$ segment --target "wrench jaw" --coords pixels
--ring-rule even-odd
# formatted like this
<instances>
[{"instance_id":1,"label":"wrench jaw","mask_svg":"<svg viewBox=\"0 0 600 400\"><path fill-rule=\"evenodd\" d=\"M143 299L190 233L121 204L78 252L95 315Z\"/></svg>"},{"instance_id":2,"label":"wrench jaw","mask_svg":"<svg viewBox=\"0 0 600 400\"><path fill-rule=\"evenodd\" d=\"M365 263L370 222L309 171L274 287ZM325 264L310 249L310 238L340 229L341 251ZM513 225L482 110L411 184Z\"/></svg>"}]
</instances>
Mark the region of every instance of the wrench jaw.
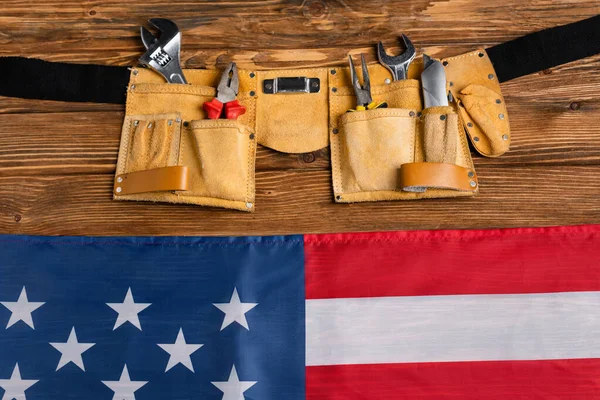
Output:
<instances>
[{"instance_id":1,"label":"wrench jaw","mask_svg":"<svg viewBox=\"0 0 600 400\"><path fill-rule=\"evenodd\" d=\"M180 65L180 55L181 35L175 23L169 20L158 18L149 19L150 24L160 31L160 37L155 37L146 27L141 27L140 32L143 44L148 49L139 60L140 64L151 68L161 74L170 83L187 84L186 80Z\"/></svg>"},{"instance_id":2,"label":"wrench jaw","mask_svg":"<svg viewBox=\"0 0 600 400\"><path fill-rule=\"evenodd\" d=\"M397 56L389 56L384 47L382 42L378 42L377 47L377 53L380 63L389 70L393 77L394 81L407 79L408 75L408 68L410 64L414 59L416 55L416 49L408 37L404 34L401 35L402 39L406 48L405 51Z\"/></svg>"}]
</instances>

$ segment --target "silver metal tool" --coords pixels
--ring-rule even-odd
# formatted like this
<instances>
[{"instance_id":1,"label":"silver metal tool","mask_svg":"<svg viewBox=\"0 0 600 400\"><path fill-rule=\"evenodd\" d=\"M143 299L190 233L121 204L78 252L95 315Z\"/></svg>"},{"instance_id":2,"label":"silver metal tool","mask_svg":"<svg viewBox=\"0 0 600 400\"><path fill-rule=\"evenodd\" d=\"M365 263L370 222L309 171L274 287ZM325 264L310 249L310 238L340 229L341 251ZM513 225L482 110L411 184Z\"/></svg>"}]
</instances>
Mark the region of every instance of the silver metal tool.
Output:
<instances>
[{"instance_id":1,"label":"silver metal tool","mask_svg":"<svg viewBox=\"0 0 600 400\"><path fill-rule=\"evenodd\" d=\"M139 59L140 64L150 67L162 75L170 83L187 84L187 81L180 66L180 56L181 34L177 26L173 21L162 18L151 18L148 22L160 31L160 37L155 37L149 30L142 26L140 30L142 41L147 50L145 54Z\"/></svg>"},{"instance_id":2,"label":"silver metal tool","mask_svg":"<svg viewBox=\"0 0 600 400\"><path fill-rule=\"evenodd\" d=\"M404 34L401 35L402 39L406 48L404 52L397 56L389 56L386 52L382 42L379 42L377 46L378 54L378 58L381 64L387 68L392 73L394 81L407 79L408 73L408 67L415 57L416 53L415 48L409 38Z\"/></svg>"},{"instance_id":3,"label":"silver metal tool","mask_svg":"<svg viewBox=\"0 0 600 400\"><path fill-rule=\"evenodd\" d=\"M423 89L424 103L425 108L437 106L448 106L448 95L446 91L446 74L442 63L423 53L424 70L421 75Z\"/></svg>"},{"instance_id":4,"label":"silver metal tool","mask_svg":"<svg viewBox=\"0 0 600 400\"><path fill-rule=\"evenodd\" d=\"M351 56L349 54L349 60L350 74L355 95L357 99L357 105L355 109L348 110L349 112L370 110L380 108L387 108L387 102L381 102L377 103L373 101L371 93L370 77L365 59L363 54L361 54L361 62L362 68L363 84L360 84L353 61Z\"/></svg>"}]
</instances>

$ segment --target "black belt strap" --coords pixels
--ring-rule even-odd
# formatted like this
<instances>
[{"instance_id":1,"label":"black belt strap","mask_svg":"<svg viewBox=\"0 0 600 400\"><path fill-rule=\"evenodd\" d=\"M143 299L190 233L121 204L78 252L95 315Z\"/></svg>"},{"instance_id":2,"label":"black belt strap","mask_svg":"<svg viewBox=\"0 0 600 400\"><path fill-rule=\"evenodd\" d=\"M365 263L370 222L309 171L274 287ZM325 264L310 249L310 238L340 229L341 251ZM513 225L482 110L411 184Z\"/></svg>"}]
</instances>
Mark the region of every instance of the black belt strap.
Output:
<instances>
[{"instance_id":1,"label":"black belt strap","mask_svg":"<svg viewBox=\"0 0 600 400\"><path fill-rule=\"evenodd\" d=\"M103 66L99 65L59 63L20 57L0 57L0 75L2 79L0 86L0 96L79 102L91 102L124 104L126 99L126 89L129 79L128 67ZM600 53L600 15L585 20L536 32L490 48L486 50L493 64L500 83L519 77Z\"/></svg>"},{"instance_id":2,"label":"black belt strap","mask_svg":"<svg viewBox=\"0 0 600 400\"><path fill-rule=\"evenodd\" d=\"M494 66L499 81L503 82L570 62L600 53L600 15L591 18L573 23L540 31L497 45L486 50Z\"/></svg>"},{"instance_id":3,"label":"black belt strap","mask_svg":"<svg viewBox=\"0 0 600 400\"><path fill-rule=\"evenodd\" d=\"M106 66L89 64L77 64L50 62L38 59L17 57L0 57L0 76L2 80L0 84L0 95L5 96L32 99L54 100L76 102L91 102L125 104L127 87L129 80L129 72L127 67Z\"/></svg>"}]
</instances>

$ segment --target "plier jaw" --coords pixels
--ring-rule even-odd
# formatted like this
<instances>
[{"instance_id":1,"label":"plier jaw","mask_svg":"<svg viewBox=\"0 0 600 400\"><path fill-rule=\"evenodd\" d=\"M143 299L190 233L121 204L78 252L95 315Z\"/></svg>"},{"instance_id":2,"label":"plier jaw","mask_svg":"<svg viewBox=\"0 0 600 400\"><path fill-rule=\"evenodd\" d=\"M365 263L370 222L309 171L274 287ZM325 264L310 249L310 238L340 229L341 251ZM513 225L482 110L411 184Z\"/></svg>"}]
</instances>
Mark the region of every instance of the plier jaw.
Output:
<instances>
[{"instance_id":1,"label":"plier jaw","mask_svg":"<svg viewBox=\"0 0 600 400\"><path fill-rule=\"evenodd\" d=\"M362 111L380 108L386 108L388 104L384 102L380 103L375 103L372 99L370 82L370 78L366 62L363 54L361 54L361 62L362 68L363 84L361 85L358 79L352 57L349 55L350 74L353 88L357 99L357 105L355 109L347 110L350 111Z\"/></svg>"},{"instance_id":2,"label":"plier jaw","mask_svg":"<svg viewBox=\"0 0 600 400\"><path fill-rule=\"evenodd\" d=\"M203 103L203 108L206 112L209 119L220 119L222 115L227 119L236 119L246 112L246 108L242 105L236 99L239 89L239 77L236 64L232 62L228 66L223 72L219 83L217 87L217 94L215 98L209 102Z\"/></svg>"}]
</instances>

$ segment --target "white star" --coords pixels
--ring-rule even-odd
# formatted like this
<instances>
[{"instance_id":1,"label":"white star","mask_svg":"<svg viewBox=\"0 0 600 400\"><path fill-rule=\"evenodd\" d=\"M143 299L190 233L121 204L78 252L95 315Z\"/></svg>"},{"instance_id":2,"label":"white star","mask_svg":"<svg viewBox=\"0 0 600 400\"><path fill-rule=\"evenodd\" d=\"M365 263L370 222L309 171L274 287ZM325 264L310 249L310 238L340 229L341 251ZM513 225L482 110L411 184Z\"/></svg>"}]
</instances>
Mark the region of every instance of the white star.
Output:
<instances>
[{"instance_id":1,"label":"white star","mask_svg":"<svg viewBox=\"0 0 600 400\"><path fill-rule=\"evenodd\" d=\"M180 363L189 369L190 371L195 372L193 366L190 356L204 345L202 344L187 344L181 327L174 344L159 344L157 345L170 354L170 357L165 372L169 371L173 367Z\"/></svg>"},{"instance_id":2,"label":"white star","mask_svg":"<svg viewBox=\"0 0 600 400\"><path fill-rule=\"evenodd\" d=\"M40 380L22 380L18 364L17 362L10 378L11 379L0 379L0 387L5 390L2 400L26 400L25 391L38 382Z\"/></svg>"},{"instance_id":3,"label":"white star","mask_svg":"<svg viewBox=\"0 0 600 400\"><path fill-rule=\"evenodd\" d=\"M234 322L236 322L248 330L249 328L245 315L245 313L254 308L259 303L243 303L241 302L236 288L235 287L229 303L214 303L213 305L225 313L225 316L221 327L221 331Z\"/></svg>"},{"instance_id":4,"label":"white star","mask_svg":"<svg viewBox=\"0 0 600 400\"><path fill-rule=\"evenodd\" d=\"M135 400L135 392L148 383L147 381L131 381L126 364L125 365L120 378L119 381L102 381L102 383L109 387L114 393L113 400Z\"/></svg>"},{"instance_id":5,"label":"white star","mask_svg":"<svg viewBox=\"0 0 600 400\"><path fill-rule=\"evenodd\" d=\"M17 302L0 302L3 305L12 312L11 316L5 329L7 329L19 321L23 321L33 329L35 329L31 313L46 303L42 302L29 302L27 296L26 289L24 286L18 298Z\"/></svg>"},{"instance_id":6,"label":"white star","mask_svg":"<svg viewBox=\"0 0 600 400\"><path fill-rule=\"evenodd\" d=\"M132 324L140 330L142 330L139 319L138 314L139 313L151 305L151 303L135 303L132 295L131 288L129 288L126 295L123 303L105 303L111 308L119 313L113 329L115 330L126 322L130 322Z\"/></svg>"},{"instance_id":7,"label":"white star","mask_svg":"<svg viewBox=\"0 0 600 400\"><path fill-rule=\"evenodd\" d=\"M94 343L79 343L77 337L74 326L73 327L66 343L48 343L62 353L56 371L57 371L70 362L72 362L84 372L85 368L82 357L82 353L86 351L96 344Z\"/></svg>"},{"instance_id":8,"label":"white star","mask_svg":"<svg viewBox=\"0 0 600 400\"><path fill-rule=\"evenodd\" d=\"M243 393L253 386L258 382L254 381L239 381L235 366L233 365L228 381L224 382L210 382L215 386L224 393L222 399L223 400L245 400Z\"/></svg>"}]
</instances>

